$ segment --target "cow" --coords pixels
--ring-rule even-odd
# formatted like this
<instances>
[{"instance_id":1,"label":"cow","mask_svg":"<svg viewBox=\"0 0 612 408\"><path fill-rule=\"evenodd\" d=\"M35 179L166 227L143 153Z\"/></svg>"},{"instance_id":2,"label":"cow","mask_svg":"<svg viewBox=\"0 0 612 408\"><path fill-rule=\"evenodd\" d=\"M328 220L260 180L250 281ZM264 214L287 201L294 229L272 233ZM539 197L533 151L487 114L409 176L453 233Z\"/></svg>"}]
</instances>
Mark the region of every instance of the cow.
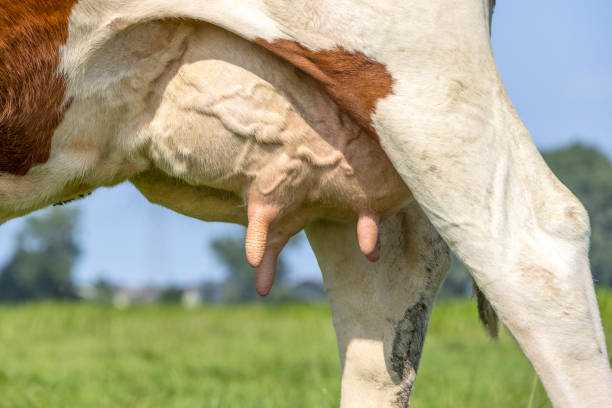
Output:
<instances>
[{"instance_id":1,"label":"cow","mask_svg":"<svg viewBox=\"0 0 612 408\"><path fill-rule=\"evenodd\" d=\"M561 184L544 163L504 90L492 55L489 36L494 0L374 0L207 0L0 0L0 223L128 179L151 201L197 219L239 223L247 226L246 249L248 262L256 269L256 291L265 296L271 289L277 255L289 237L304 228L320 264L331 305L342 367L342 407L403 407L409 404L433 302L448 267L451 248L466 265L490 306L483 301L483 315L494 332L493 311L498 314L534 367L555 407L606 407L612 405L612 376L588 261L589 217L580 202Z\"/></svg>"}]
</instances>

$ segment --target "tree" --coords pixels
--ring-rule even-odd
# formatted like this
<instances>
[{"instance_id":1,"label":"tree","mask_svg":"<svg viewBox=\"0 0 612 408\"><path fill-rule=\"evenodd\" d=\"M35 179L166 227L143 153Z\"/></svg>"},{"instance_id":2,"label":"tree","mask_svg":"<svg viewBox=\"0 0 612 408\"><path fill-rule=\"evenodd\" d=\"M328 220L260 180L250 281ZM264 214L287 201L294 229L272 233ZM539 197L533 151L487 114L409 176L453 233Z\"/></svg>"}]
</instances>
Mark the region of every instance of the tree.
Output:
<instances>
[{"instance_id":1,"label":"tree","mask_svg":"<svg viewBox=\"0 0 612 408\"><path fill-rule=\"evenodd\" d=\"M0 270L0 301L19 301L49 299L73 299L77 297L71 278L71 271L80 251L74 236L78 218L77 209L53 209L40 216L27 218L25 226L17 238L17 247L12 257L6 266Z\"/></svg>"}]
</instances>

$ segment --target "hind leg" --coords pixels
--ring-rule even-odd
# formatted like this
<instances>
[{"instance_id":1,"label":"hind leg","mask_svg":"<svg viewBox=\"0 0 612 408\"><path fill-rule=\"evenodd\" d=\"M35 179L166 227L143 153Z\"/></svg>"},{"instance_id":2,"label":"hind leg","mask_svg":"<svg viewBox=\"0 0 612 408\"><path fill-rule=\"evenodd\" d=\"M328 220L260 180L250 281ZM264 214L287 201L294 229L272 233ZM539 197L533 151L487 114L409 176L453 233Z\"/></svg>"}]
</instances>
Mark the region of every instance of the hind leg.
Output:
<instances>
[{"instance_id":1,"label":"hind leg","mask_svg":"<svg viewBox=\"0 0 612 408\"><path fill-rule=\"evenodd\" d=\"M504 104L496 106L488 121L473 113L475 104L454 106L452 112L433 109L426 113L417 108L403 117L412 125L381 137L383 147L431 221L447 243L468 267L477 283L519 343L540 377L555 407L612 407L612 378L588 261L589 227L588 215L580 203L550 172L512 108ZM483 104L483 113L493 108Z\"/></svg>"},{"instance_id":2,"label":"hind leg","mask_svg":"<svg viewBox=\"0 0 612 408\"><path fill-rule=\"evenodd\" d=\"M449 266L448 248L415 203L413 202L397 214L381 224L382 255L378 263L368 262L359 250L353 225L318 222L307 228L308 237L323 272L326 288L330 301L343 369L341 406L349 408L368 407L407 407L413 387L427 327L435 296Z\"/></svg>"}]
</instances>

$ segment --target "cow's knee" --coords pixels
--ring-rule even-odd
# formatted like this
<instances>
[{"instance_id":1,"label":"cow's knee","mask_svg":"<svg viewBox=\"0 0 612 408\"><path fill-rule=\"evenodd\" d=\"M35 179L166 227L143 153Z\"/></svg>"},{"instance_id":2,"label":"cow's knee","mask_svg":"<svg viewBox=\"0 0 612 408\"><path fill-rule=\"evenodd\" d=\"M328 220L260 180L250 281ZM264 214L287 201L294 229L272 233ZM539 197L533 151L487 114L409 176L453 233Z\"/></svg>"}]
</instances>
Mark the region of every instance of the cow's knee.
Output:
<instances>
[{"instance_id":1,"label":"cow's knee","mask_svg":"<svg viewBox=\"0 0 612 408\"><path fill-rule=\"evenodd\" d=\"M532 200L534 207L534 212L538 223L538 227L555 237L565 240L581 242L588 241L590 234L590 226L589 215L580 200L573 194L549 170L546 174L542 175L542 190L535 189Z\"/></svg>"}]
</instances>

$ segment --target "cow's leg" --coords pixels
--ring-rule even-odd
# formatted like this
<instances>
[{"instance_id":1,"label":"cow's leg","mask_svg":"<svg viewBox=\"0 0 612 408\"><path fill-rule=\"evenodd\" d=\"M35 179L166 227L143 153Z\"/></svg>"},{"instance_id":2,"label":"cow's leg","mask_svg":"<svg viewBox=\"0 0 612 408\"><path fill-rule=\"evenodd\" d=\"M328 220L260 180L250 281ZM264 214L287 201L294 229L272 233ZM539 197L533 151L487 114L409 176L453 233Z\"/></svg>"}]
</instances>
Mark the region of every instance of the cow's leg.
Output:
<instances>
[{"instance_id":1,"label":"cow's leg","mask_svg":"<svg viewBox=\"0 0 612 408\"><path fill-rule=\"evenodd\" d=\"M493 77L488 90L479 87L477 79L450 86L442 91L436 88L444 80L432 81L429 95L445 95L442 104L425 101L428 95L402 104L402 127L398 126L396 107L402 102L399 93L393 105L381 104L377 113L382 146L429 218L451 248L466 264L480 287L517 340L539 375L555 407L612 407L612 378L588 261L589 227L588 215L581 204L556 178L547 167L506 97L500 82Z\"/></svg>"},{"instance_id":2,"label":"cow's leg","mask_svg":"<svg viewBox=\"0 0 612 408\"><path fill-rule=\"evenodd\" d=\"M412 203L398 213L381 224L382 255L377 263L368 262L357 245L355 226L322 222L311 225L307 230L309 240L320 264L331 306L343 370L341 407L404 407L408 405L435 296L449 266L449 253L447 247L416 204Z\"/></svg>"}]
</instances>

